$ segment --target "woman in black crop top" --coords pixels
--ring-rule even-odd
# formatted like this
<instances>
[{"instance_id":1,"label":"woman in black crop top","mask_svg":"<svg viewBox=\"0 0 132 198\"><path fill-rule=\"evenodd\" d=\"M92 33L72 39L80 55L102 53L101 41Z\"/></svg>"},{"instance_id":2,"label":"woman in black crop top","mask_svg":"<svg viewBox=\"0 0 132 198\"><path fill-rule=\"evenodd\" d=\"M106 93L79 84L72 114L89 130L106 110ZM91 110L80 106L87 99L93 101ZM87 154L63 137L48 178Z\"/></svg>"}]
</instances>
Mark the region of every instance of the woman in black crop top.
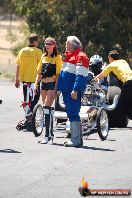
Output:
<instances>
[{"instance_id":1,"label":"woman in black crop top","mask_svg":"<svg viewBox=\"0 0 132 198\"><path fill-rule=\"evenodd\" d=\"M51 115L52 111L52 109L51 107L55 98L56 94L56 92L58 76L60 72L62 65L62 57L58 54L56 45L56 41L54 38L50 37L49 37L45 39L44 46L45 53L42 55L41 60L38 65L37 71L37 75L35 83L35 91L37 88L37 86L40 81L41 81L41 91L42 99L44 107L45 121L45 139L39 143L43 144L47 144L49 140L54 138L53 129L53 120ZM51 137L51 138L48 137L52 136Z\"/></svg>"}]
</instances>

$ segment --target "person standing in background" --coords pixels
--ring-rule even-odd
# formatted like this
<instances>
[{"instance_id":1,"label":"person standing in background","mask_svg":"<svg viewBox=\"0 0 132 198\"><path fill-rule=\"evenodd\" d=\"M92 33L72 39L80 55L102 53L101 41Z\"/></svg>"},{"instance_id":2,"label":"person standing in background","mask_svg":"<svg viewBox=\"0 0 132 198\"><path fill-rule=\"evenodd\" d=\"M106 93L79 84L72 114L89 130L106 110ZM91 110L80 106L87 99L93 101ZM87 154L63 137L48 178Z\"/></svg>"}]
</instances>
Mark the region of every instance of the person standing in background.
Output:
<instances>
[{"instance_id":1,"label":"person standing in background","mask_svg":"<svg viewBox=\"0 0 132 198\"><path fill-rule=\"evenodd\" d=\"M79 147L83 145L81 130L81 125L80 118L79 114L81 106L81 98L86 87L88 71L89 63L89 59L86 54L82 51L82 45L79 39L75 36L68 36L67 39L66 44L66 48L65 57L62 70L59 76L58 83L58 91L61 91L63 96L64 104L65 104L66 112L70 122L71 134L71 141L66 142L65 141L64 146L69 147L69 146L74 147Z\"/></svg>"},{"instance_id":2,"label":"person standing in background","mask_svg":"<svg viewBox=\"0 0 132 198\"><path fill-rule=\"evenodd\" d=\"M51 107L56 96L57 88L58 76L60 73L62 65L62 59L61 55L58 54L56 41L54 38L50 37L49 37L45 39L44 46L44 50L45 52L41 59L40 63L39 63L37 71L37 75L35 83L35 89L37 92L38 86L38 84L41 80L41 91L42 99L44 107L43 106L44 111L45 123L45 136L44 140L38 142L42 144L47 144L51 138L52 142L54 137L53 130L53 124L52 107Z\"/></svg>"},{"instance_id":3,"label":"person standing in background","mask_svg":"<svg viewBox=\"0 0 132 198\"><path fill-rule=\"evenodd\" d=\"M122 84L121 88L121 92L118 103L117 107L120 107L123 111L128 117L128 118L132 120L132 71L128 63L124 60L119 58L119 53L115 50L113 50L109 52L108 57L109 63L103 70L103 71L98 74L94 79L96 81L98 81L102 79L112 72L120 82L120 84Z\"/></svg>"},{"instance_id":4,"label":"person standing in background","mask_svg":"<svg viewBox=\"0 0 132 198\"><path fill-rule=\"evenodd\" d=\"M94 77L98 75L103 69L103 65L104 67L103 63L103 59L100 55L96 54L94 55L90 58L89 71L91 71L94 75ZM107 92L108 88L108 82L107 77L104 78L99 81L99 84L104 91Z\"/></svg>"},{"instance_id":5,"label":"person standing in background","mask_svg":"<svg viewBox=\"0 0 132 198\"><path fill-rule=\"evenodd\" d=\"M37 47L39 43L38 36L37 34L31 34L29 37L29 45L21 49L18 54L16 60L17 67L16 71L16 75L15 86L16 88L20 87L20 82L24 83L23 84L23 89L24 103L23 107L28 107L28 113L26 112L27 114L29 113L31 115L33 111L34 107L38 102L40 96L40 92L39 88L34 97L33 92L33 90L34 84L33 84L35 81L37 73L37 66L40 61L42 55L42 51L38 48ZM29 89L27 88L30 88L30 95L27 94L27 93ZM30 103L31 104L27 104L27 97L29 97L29 99L28 103ZM26 126L27 122L25 122L25 124ZM24 128L28 128L25 126L24 126ZM28 116L28 115L25 116L29 117Z\"/></svg>"}]
</instances>

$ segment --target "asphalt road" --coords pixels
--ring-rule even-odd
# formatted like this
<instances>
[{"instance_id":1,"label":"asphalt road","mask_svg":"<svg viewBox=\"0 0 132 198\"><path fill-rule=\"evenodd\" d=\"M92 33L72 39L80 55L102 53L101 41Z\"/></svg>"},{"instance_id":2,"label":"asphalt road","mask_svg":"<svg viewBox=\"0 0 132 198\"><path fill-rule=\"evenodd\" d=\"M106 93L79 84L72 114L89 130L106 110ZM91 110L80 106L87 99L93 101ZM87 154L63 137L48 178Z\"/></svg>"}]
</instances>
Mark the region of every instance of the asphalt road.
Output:
<instances>
[{"instance_id":1,"label":"asphalt road","mask_svg":"<svg viewBox=\"0 0 132 198\"><path fill-rule=\"evenodd\" d=\"M110 130L108 138L106 141L101 141L98 134L93 134L84 140L84 146L81 148L65 148L62 143L66 141L66 135L63 131L55 132L55 137L54 144L42 145L37 143L43 136L35 138L32 132L20 132L15 129L17 122L23 119L24 113L20 105L22 101L22 90L15 88L13 83L1 81L0 84L0 99L4 100L0 107L0 198L77 198L81 197L78 191L78 187L80 186L82 177L84 177L88 182L90 189L132 189L132 123L130 120L128 127L120 129L115 128Z\"/></svg>"}]
</instances>

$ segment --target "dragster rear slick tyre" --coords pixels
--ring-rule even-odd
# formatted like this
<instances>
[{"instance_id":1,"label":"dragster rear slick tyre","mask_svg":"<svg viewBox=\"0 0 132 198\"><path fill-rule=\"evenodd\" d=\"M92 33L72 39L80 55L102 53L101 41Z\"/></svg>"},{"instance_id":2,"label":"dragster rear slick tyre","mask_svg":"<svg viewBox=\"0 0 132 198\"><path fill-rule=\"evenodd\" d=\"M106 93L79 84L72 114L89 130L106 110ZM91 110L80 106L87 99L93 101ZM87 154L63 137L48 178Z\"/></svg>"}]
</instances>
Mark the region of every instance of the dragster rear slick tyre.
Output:
<instances>
[{"instance_id":1,"label":"dragster rear slick tyre","mask_svg":"<svg viewBox=\"0 0 132 198\"><path fill-rule=\"evenodd\" d=\"M113 110L108 112L109 120L109 121L110 128L116 127L123 128L127 127L129 119L128 118L124 113L121 108L117 105L117 107ZM113 101L114 96L116 95L120 95L121 89L118 87L114 86L110 86L108 89L107 97L108 103L109 104L111 105Z\"/></svg>"}]
</instances>

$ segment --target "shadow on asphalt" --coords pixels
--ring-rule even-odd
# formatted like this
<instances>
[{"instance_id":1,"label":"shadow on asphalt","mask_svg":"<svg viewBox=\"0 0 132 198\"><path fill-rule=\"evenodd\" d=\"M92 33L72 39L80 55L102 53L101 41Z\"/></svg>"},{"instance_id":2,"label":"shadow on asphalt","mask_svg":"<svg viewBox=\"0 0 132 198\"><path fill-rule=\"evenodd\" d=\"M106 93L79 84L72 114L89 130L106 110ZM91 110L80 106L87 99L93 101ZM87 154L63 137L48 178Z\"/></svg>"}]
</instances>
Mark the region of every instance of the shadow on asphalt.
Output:
<instances>
[{"instance_id":1,"label":"shadow on asphalt","mask_svg":"<svg viewBox=\"0 0 132 198\"><path fill-rule=\"evenodd\" d=\"M110 128L110 130L115 130L119 129L124 130L128 129L132 130L132 127L128 127L130 126L126 127L123 127L119 128L121 127Z\"/></svg>"},{"instance_id":2,"label":"shadow on asphalt","mask_svg":"<svg viewBox=\"0 0 132 198\"><path fill-rule=\"evenodd\" d=\"M116 150L110 149L100 148L94 147L82 146L83 149L96 150L103 151L107 151L114 152Z\"/></svg>"},{"instance_id":3,"label":"shadow on asphalt","mask_svg":"<svg viewBox=\"0 0 132 198\"><path fill-rule=\"evenodd\" d=\"M93 138L89 137L94 134L98 134L98 133L96 129L94 129L89 132L85 134L83 134L84 141L85 140L99 140L96 138L91 137ZM59 139L63 138L67 138L67 136L56 136L56 138L61 138ZM115 139L111 139L107 138L107 141L117 141ZM113 127L112 130L115 130ZM69 138L69 137L68 136L68 138Z\"/></svg>"},{"instance_id":4,"label":"shadow on asphalt","mask_svg":"<svg viewBox=\"0 0 132 198\"><path fill-rule=\"evenodd\" d=\"M96 138L90 138L90 135L87 135L83 136L84 140L89 140L87 141L94 140L99 140ZM56 136L55 138L61 139L62 137L62 139L64 138L71 139L66 136ZM117 141L114 139L108 139L107 137L106 141Z\"/></svg>"},{"instance_id":5,"label":"shadow on asphalt","mask_svg":"<svg viewBox=\"0 0 132 198\"><path fill-rule=\"evenodd\" d=\"M111 149L99 148L95 147L83 146L78 148L81 149L86 149L93 150L106 151L114 152L116 150ZM52 145L59 146L63 146L64 148L64 144L53 143ZM78 149L75 147L71 147L72 148ZM71 148L69 147L67 147L67 148Z\"/></svg>"},{"instance_id":6,"label":"shadow on asphalt","mask_svg":"<svg viewBox=\"0 0 132 198\"><path fill-rule=\"evenodd\" d=\"M125 129L132 130L132 127L125 127L127 128L122 128L120 129L127 130Z\"/></svg>"},{"instance_id":7,"label":"shadow on asphalt","mask_svg":"<svg viewBox=\"0 0 132 198\"><path fill-rule=\"evenodd\" d=\"M114 139L108 139L105 141L117 141Z\"/></svg>"},{"instance_id":8,"label":"shadow on asphalt","mask_svg":"<svg viewBox=\"0 0 132 198\"><path fill-rule=\"evenodd\" d=\"M0 153L23 153L21 152L10 149L2 149L4 150L0 150Z\"/></svg>"}]
</instances>

